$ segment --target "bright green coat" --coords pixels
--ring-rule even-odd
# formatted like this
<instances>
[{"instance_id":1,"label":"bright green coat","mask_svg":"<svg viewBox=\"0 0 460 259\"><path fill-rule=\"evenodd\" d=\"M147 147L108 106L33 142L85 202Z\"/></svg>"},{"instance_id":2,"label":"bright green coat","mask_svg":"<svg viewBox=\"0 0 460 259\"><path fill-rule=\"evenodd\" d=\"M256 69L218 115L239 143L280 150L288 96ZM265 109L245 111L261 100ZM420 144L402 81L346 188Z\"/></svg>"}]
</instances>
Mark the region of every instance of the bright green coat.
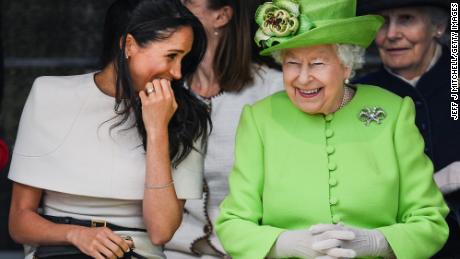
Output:
<instances>
[{"instance_id":1,"label":"bright green coat","mask_svg":"<svg viewBox=\"0 0 460 259\"><path fill-rule=\"evenodd\" d=\"M245 258L252 259L262 258L267 255L282 230L307 228L317 223L339 223L364 228L378 228L385 236L397 257L401 259L417 259L428 258L442 247L448 237L448 228L444 219L448 209L432 178L433 170L432 163L424 153L424 142L414 122L414 105L410 98L401 98L380 88L372 86L359 86L352 101L335 113L327 116L306 114L294 107L285 92L279 92L243 110L237 135L235 164L229 179L230 193L221 205L221 213L216 224L217 233L226 251L235 259ZM357 116L364 107L381 107L388 114L379 124L372 122L367 126Z\"/></svg>"}]
</instances>

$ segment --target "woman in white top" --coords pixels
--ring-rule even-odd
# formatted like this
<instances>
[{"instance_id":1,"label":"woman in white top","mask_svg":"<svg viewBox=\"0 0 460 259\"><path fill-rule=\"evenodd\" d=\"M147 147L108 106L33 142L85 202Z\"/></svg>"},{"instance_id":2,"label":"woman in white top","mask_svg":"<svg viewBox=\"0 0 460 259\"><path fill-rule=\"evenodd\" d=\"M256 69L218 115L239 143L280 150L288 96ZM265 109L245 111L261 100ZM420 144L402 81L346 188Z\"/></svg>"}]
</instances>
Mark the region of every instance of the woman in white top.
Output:
<instances>
[{"instance_id":1,"label":"woman in white top","mask_svg":"<svg viewBox=\"0 0 460 259\"><path fill-rule=\"evenodd\" d=\"M207 144L204 167L204 173L206 185L204 199L188 201L182 224L170 242L166 244L166 255L170 258L175 259L200 257L205 258L219 258L224 256L222 247L214 231L214 223L219 211L218 206L228 193L228 186L227 179L232 167L234 158L234 145L236 130L241 112L244 105L253 103L283 88L282 77L280 72L267 66L273 64L267 58L263 59L258 54L259 50L253 42L253 38L256 28L253 19L256 7L260 4L261 0L183 0L184 5L199 18L205 29L208 41L208 47L205 55L197 70L187 82L193 92L207 102L211 110L212 129Z\"/></svg>"},{"instance_id":2,"label":"woman in white top","mask_svg":"<svg viewBox=\"0 0 460 259\"><path fill-rule=\"evenodd\" d=\"M205 141L209 118L206 107L184 87L181 78L185 78L195 70L206 48L205 33L201 23L177 0L116 0L105 15L103 67L99 72L67 77L40 77L35 81L22 115L9 175L14 182L9 223L11 236L18 242L27 245L26 257L31 259L36 249L36 256L46 256L50 248L66 248L60 254L62 258L69 258L75 252L96 258L118 258L131 253L137 258L164 258L161 245L169 240L180 225L185 199L202 197L202 168L201 141ZM43 197L43 211L39 215L38 206Z\"/></svg>"}]
</instances>

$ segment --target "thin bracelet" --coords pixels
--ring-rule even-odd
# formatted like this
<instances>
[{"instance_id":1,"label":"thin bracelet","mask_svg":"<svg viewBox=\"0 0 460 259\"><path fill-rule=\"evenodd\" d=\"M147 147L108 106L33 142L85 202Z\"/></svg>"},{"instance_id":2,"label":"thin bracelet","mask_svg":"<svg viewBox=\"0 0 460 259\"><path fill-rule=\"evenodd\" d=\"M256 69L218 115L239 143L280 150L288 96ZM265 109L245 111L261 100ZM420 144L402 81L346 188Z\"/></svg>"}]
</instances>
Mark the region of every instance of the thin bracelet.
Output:
<instances>
[{"instance_id":1,"label":"thin bracelet","mask_svg":"<svg viewBox=\"0 0 460 259\"><path fill-rule=\"evenodd\" d=\"M150 185L146 183L145 185L145 189L162 189L167 188L173 185L174 183L174 181L171 182L163 185Z\"/></svg>"}]
</instances>

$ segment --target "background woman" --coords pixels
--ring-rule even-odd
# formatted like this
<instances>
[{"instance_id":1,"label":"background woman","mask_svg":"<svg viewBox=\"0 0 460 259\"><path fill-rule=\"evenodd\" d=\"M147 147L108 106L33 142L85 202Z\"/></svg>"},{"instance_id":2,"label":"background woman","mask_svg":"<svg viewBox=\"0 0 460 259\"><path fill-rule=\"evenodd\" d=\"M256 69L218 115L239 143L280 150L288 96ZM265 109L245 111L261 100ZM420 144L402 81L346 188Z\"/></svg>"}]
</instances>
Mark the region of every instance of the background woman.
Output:
<instances>
[{"instance_id":1,"label":"background woman","mask_svg":"<svg viewBox=\"0 0 460 259\"><path fill-rule=\"evenodd\" d=\"M48 250L58 245L71 245L85 254L95 258L119 258L132 247L138 255L150 258L164 258L161 246L170 239L180 224L185 198L201 198L202 184L201 180L202 162L199 141L207 132L208 115L205 107L182 86L181 78L194 71L205 50L204 31L200 23L179 1L163 0L118 0L108 9L104 31L103 69L99 72L67 77L41 77L36 80L23 112L9 175L14 183L9 222L11 236L18 242ZM43 197L43 215L38 214L38 205ZM26 251L27 258L32 258L33 249ZM132 241L125 241L126 236L130 236Z\"/></svg>"},{"instance_id":2,"label":"background woman","mask_svg":"<svg viewBox=\"0 0 460 259\"><path fill-rule=\"evenodd\" d=\"M238 122L243 106L254 102L282 89L282 80L281 73L268 67L269 60L258 55L258 49L253 40L253 36L256 30L256 26L253 19L256 8L261 1L255 0L183 0L184 5L197 16L203 24L208 38L208 47L205 55L197 70L188 80L188 84L194 93L209 105L213 127L208 140L207 151L205 156L204 175L207 183L205 199L188 201L182 224L171 241L166 245L168 258L190 258L192 254L196 256L203 255L210 257L219 257L223 256L223 250L214 232L213 226L218 214L218 206L228 193L227 180L233 164L234 141Z\"/></svg>"},{"instance_id":3,"label":"background woman","mask_svg":"<svg viewBox=\"0 0 460 259\"><path fill-rule=\"evenodd\" d=\"M376 85L380 86L402 97L409 96L414 100L416 111L416 124L424 139L425 145L425 152L433 162L435 172L434 179L443 193L451 211L447 218L450 230L449 240L439 256L456 256L460 254L460 231L459 227L460 217L460 154L457 150L460 146L460 122L451 118L450 59L450 51L447 45L442 45L441 40L448 25L448 12L450 8L450 0L440 0L392 1L359 1L358 9L362 14L377 13L385 17L385 23L379 31L375 40L383 65L377 71L360 78L357 82Z\"/></svg>"},{"instance_id":4,"label":"background woman","mask_svg":"<svg viewBox=\"0 0 460 259\"><path fill-rule=\"evenodd\" d=\"M322 1L304 0L299 2L285 1L264 4L257 11L256 20L261 27L255 38L264 48L262 54L276 53L282 63L285 90L244 109L237 135L235 162L229 181L230 193L221 206L221 213L216 224L217 233L226 251L234 258L271 258L369 257L428 258L441 248L447 238L448 230L444 218L448 211L441 194L432 180L433 166L423 151L423 141L414 123L414 104L410 98L402 98L375 86L351 85L347 83L353 71L362 61L364 50L372 41L383 21L380 16L355 16L356 0L328 0Z\"/></svg>"}]
</instances>

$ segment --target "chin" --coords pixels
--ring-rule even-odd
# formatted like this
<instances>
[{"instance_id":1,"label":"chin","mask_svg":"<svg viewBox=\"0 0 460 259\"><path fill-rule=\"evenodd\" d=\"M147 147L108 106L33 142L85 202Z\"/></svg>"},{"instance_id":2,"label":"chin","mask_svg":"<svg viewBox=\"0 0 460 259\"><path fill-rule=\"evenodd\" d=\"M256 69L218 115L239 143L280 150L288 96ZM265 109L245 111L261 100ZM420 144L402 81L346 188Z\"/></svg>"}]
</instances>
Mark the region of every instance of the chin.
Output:
<instances>
[{"instance_id":1,"label":"chin","mask_svg":"<svg viewBox=\"0 0 460 259\"><path fill-rule=\"evenodd\" d=\"M303 105L295 105L298 109L307 114L308 114L312 115L321 113L320 110L315 108L302 106Z\"/></svg>"}]
</instances>

